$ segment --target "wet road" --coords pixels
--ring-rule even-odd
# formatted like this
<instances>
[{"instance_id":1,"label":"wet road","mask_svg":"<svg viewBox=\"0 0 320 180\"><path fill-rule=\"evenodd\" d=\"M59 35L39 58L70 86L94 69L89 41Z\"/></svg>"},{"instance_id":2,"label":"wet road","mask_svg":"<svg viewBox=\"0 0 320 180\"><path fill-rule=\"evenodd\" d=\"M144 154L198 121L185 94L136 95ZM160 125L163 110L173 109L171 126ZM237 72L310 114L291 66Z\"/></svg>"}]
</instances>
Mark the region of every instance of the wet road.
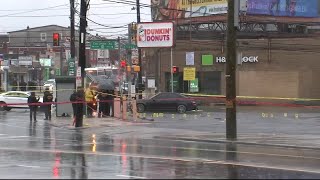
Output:
<instances>
[{"instance_id":1,"label":"wet road","mask_svg":"<svg viewBox=\"0 0 320 180\"><path fill-rule=\"evenodd\" d=\"M207 121L223 122L223 115L221 114L222 120L209 117L205 118L195 118L202 123L197 122L191 127L193 120L187 118L183 121L186 126L180 125L182 118L172 118L172 114L164 114L164 117L157 117L154 124L139 126L108 127L91 129L74 130L54 127L42 120L42 115L37 123L31 123L28 119L28 113L21 110L14 110L7 113L0 113L0 158L1 162L0 169L1 178L115 178L120 179L134 178L138 179L153 178L195 178L199 179L218 178L320 178L320 149L283 148L279 147L267 147L251 145L241 145L217 143L192 142L154 138L154 136L164 135L168 133L179 132L191 133L197 130L208 131L204 128ZM299 112L300 117L313 117L317 116L316 112L304 112ZM306 126L317 121L316 117L312 120L297 122ZM273 121L263 116L260 120L267 125ZM210 131L215 131L225 126L217 126L217 129L211 129L217 125L212 125ZM261 112L257 111L250 114L257 117ZM296 122L298 118L286 120ZM129 133L123 133L134 129L138 129ZM222 113L216 110L215 115ZM205 116L198 113L198 117ZM254 120L249 118L248 123ZM193 119L195 114L191 112ZM166 130L170 123L170 129Z\"/></svg>"}]
</instances>

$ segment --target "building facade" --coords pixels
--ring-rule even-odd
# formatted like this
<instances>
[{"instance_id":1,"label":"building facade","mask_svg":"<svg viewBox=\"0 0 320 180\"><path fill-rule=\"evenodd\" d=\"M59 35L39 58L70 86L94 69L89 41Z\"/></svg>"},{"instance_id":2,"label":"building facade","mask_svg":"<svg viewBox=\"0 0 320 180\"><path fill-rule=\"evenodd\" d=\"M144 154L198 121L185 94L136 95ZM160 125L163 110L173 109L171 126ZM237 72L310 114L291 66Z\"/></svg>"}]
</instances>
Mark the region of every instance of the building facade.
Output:
<instances>
[{"instance_id":1,"label":"building facade","mask_svg":"<svg viewBox=\"0 0 320 180\"><path fill-rule=\"evenodd\" d=\"M273 97L300 98L320 98L320 84L316 82L320 74L319 53L320 43L320 38L306 38L262 39L244 39L238 40L238 47L239 53L237 69L237 95L242 96ZM225 75L226 49L224 40L199 41L178 40L173 50L173 66L177 66L180 71L174 74L174 91L178 92L223 95L225 95L225 88L226 84ZM164 49L152 49L148 50L148 54L149 68L147 73L149 77L154 77L157 81L157 87L159 91L171 91L171 82L170 49L162 48ZM183 72L185 67L194 67L196 70L196 77L198 81L183 81ZM194 62L186 62L186 55L189 51L194 53Z\"/></svg>"}]
</instances>

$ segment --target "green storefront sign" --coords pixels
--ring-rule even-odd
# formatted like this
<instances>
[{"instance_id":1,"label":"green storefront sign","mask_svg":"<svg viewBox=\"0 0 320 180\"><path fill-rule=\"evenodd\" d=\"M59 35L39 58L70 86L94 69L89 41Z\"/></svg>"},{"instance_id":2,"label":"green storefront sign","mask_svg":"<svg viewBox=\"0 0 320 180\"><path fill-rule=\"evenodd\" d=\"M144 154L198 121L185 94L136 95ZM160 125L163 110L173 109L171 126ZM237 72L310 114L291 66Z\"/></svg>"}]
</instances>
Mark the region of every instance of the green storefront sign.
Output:
<instances>
[{"instance_id":1,"label":"green storefront sign","mask_svg":"<svg viewBox=\"0 0 320 180\"><path fill-rule=\"evenodd\" d=\"M135 49L138 47L134 44L126 44L122 47L125 49Z\"/></svg>"},{"instance_id":2,"label":"green storefront sign","mask_svg":"<svg viewBox=\"0 0 320 180\"><path fill-rule=\"evenodd\" d=\"M50 79L50 69L49 68L45 68L44 71L44 81L48 81L46 80Z\"/></svg>"},{"instance_id":3,"label":"green storefront sign","mask_svg":"<svg viewBox=\"0 0 320 180\"><path fill-rule=\"evenodd\" d=\"M75 76L76 72L76 70L75 59L71 58L68 60L68 76Z\"/></svg>"},{"instance_id":4,"label":"green storefront sign","mask_svg":"<svg viewBox=\"0 0 320 180\"><path fill-rule=\"evenodd\" d=\"M189 86L189 88L190 92L199 92L198 79L197 77L195 80L190 81Z\"/></svg>"},{"instance_id":5,"label":"green storefront sign","mask_svg":"<svg viewBox=\"0 0 320 180\"><path fill-rule=\"evenodd\" d=\"M99 49L103 50L108 49L118 49L118 42L114 40L110 41L92 41L90 44L90 49Z\"/></svg>"},{"instance_id":6,"label":"green storefront sign","mask_svg":"<svg viewBox=\"0 0 320 180\"><path fill-rule=\"evenodd\" d=\"M60 68L56 68L58 69L55 69L55 74L56 76L60 76L61 74Z\"/></svg>"},{"instance_id":7,"label":"green storefront sign","mask_svg":"<svg viewBox=\"0 0 320 180\"><path fill-rule=\"evenodd\" d=\"M174 75L173 84L173 88L174 92L177 92L179 89L179 78L175 76ZM168 86L169 90L168 88L168 91L171 91L171 83L172 85L171 80L170 78L167 82L169 83Z\"/></svg>"}]
</instances>

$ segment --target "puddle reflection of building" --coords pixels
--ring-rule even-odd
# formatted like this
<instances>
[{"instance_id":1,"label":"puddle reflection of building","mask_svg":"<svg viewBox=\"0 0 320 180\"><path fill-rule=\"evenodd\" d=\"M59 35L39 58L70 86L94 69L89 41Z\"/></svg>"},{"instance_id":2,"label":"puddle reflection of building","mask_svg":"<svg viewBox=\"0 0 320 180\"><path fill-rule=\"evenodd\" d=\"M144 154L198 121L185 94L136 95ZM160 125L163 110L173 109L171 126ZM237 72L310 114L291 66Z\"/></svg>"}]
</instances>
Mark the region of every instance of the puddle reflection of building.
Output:
<instances>
[{"instance_id":1,"label":"puddle reflection of building","mask_svg":"<svg viewBox=\"0 0 320 180\"><path fill-rule=\"evenodd\" d=\"M72 165L70 170L71 172L71 179L88 179L88 175L87 168L86 159L83 147L83 136L82 131L77 129L77 130L73 132L72 137L72 141L77 143L72 145L72 150L73 150L80 153L73 153L72 156Z\"/></svg>"},{"instance_id":2,"label":"puddle reflection of building","mask_svg":"<svg viewBox=\"0 0 320 180\"><path fill-rule=\"evenodd\" d=\"M237 151L237 144L236 144L232 142L228 142L227 144L226 142L226 161L229 162L238 162ZM227 165L228 179L238 179L238 167L232 164L229 164Z\"/></svg>"}]
</instances>

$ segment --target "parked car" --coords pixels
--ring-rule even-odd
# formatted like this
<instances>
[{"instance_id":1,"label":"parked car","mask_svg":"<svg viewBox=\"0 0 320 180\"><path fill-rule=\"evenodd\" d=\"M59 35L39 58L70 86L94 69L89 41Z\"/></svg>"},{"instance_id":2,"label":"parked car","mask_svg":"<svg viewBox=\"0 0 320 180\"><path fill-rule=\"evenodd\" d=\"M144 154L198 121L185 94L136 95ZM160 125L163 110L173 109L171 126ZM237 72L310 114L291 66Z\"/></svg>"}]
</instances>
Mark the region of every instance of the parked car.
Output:
<instances>
[{"instance_id":1,"label":"parked car","mask_svg":"<svg viewBox=\"0 0 320 180\"><path fill-rule=\"evenodd\" d=\"M47 80L44 84L44 89L48 88L50 92L51 91L52 92L56 84L55 81L55 79L51 79Z\"/></svg>"},{"instance_id":2,"label":"parked car","mask_svg":"<svg viewBox=\"0 0 320 180\"><path fill-rule=\"evenodd\" d=\"M140 114L141 113L145 111L176 111L179 113L184 113L187 111L197 110L197 103L193 100L192 99L178 93L162 92L164 93L159 93L149 99L145 99L137 100L137 110Z\"/></svg>"},{"instance_id":3,"label":"parked car","mask_svg":"<svg viewBox=\"0 0 320 180\"><path fill-rule=\"evenodd\" d=\"M16 91L10 91L0 94L0 105L1 103L0 110L2 111L4 110L9 111L13 108L28 108L27 101L27 100L31 93L30 92ZM40 96L39 102L41 103L43 102L43 98L41 97Z\"/></svg>"}]
</instances>

